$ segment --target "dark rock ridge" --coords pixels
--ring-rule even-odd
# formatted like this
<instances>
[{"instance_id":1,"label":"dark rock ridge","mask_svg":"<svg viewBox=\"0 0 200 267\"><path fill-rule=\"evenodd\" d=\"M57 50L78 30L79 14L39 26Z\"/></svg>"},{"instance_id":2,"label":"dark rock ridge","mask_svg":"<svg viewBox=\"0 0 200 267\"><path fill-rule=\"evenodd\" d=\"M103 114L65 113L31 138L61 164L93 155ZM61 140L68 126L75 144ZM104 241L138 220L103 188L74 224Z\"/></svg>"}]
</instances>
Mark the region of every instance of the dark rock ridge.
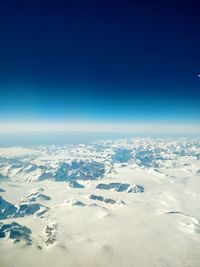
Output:
<instances>
[{"instance_id":1,"label":"dark rock ridge","mask_svg":"<svg viewBox=\"0 0 200 267\"><path fill-rule=\"evenodd\" d=\"M132 154L132 150L131 150L124 148L120 148L116 150L115 149L115 153L112 157L112 160L115 162L124 163L128 162L132 157L131 152Z\"/></svg>"},{"instance_id":2,"label":"dark rock ridge","mask_svg":"<svg viewBox=\"0 0 200 267\"><path fill-rule=\"evenodd\" d=\"M82 206L82 207L86 205L87 204L85 204L82 202L78 200L74 199L68 199L70 200L65 200L65 202L64 203L68 205L75 206Z\"/></svg>"},{"instance_id":3,"label":"dark rock ridge","mask_svg":"<svg viewBox=\"0 0 200 267\"><path fill-rule=\"evenodd\" d=\"M29 215L36 214L37 216L41 216L48 211L48 208L44 206L37 203L31 204L33 203L26 203L20 204L17 206L13 205L13 204L8 202L1 197L0 198L0 220L2 220L8 218L12 218L23 217Z\"/></svg>"},{"instance_id":4,"label":"dark rock ridge","mask_svg":"<svg viewBox=\"0 0 200 267\"><path fill-rule=\"evenodd\" d=\"M48 224L45 229L46 239L45 244L46 246L53 245L56 241L56 234L57 226L53 224L54 225L49 226Z\"/></svg>"},{"instance_id":5,"label":"dark rock ridge","mask_svg":"<svg viewBox=\"0 0 200 267\"><path fill-rule=\"evenodd\" d=\"M31 204L33 203L27 203L25 204L20 204L17 210L13 216L14 217L24 217L24 216L36 214L37 216L41 216L42 215L48 211L48 208L44 206L37 203Z\"/></svg>"},{"instance_id":6,"label":"dark rock ridge","mask_svg":"<svg viewBox=\"0 0 200 267\"><path fill-rule=\"evenodd\" d=\"M164 159L162 155L161 154L161 150L159 149L151 150L153 149L146 149L138 151L134 154L134 159L135 159L137 164L141 167L151 168L151 167L155 168L159 168L159 161L163 161Z\"/></svg>"},{"instance_id":7,"label":"dark rock ridge","mask_svg":"<svg viewBox=\"0 0 200 267\"><path fill-rule=\"evenodd\" d=\"M53 171L53 177L54 177L56 181L70 181L79 179L88 180L94 180L100 178L104 175L105 171L105 169L104 164L99 162L93 161L81 161L83 160L77 161L75 160L70 163L62 162L58 167L58 168Z\"/></svg>"},{"instance_id":8,"label":"dark rock ridge","mask_svg":"<svg viewBox=\"0 0 200 267\"><path fill-rule=\"evenodd\" d=\"M130 185L127 191L127 193L143 193L145 189L144 188L142 185Z\"/></svg>"},{"instance_id":9,"label":"dark rock ridge","mask_svg":"<svg viewBox=\"0 0 200 267\"><path fill-rule=\"evenodd\" d=\"M5 190L1 188L0 187L0 192L5 192Z\"/></svg>"},{"instance_id":10,"label":"dark rock ridge","mask_svg":"<svg viewBox=\"0 0 200 267\"><path fill-rule=\"evenodd\" d=\"M51 200L51 197L48 196L39 192L35 192L33 193L32 193L25 197L22 201L22 202L26 201L24 202L36 202L38 200Z\"/></svg>"},{"instance_id":11,"label":"dark rock ridge","mask_svg":"<svg viewBox=\"0 0 200 267\"><path fill-rule=\"evenodd\" d=\"M8 234L9 238L14 240L14 242L18 242L22 240L26 242L28 244L32 244L32 241L30 237L31 233L31 230L25 226L23 226L15 222L10 223L12 224L6 224L0 223L0 238L5 238Z\"/></svg>"},{"instance_id":12,"label":"dark rock ridge","mask_svg":"<svg viewBox=\"0 0 200 267\"><path fill-rule=\"evenodd\" d=\"M56 167L52 167L50 163L44 166L29 163L13 159L0 158L0 167L2 170L2 174L0 174L0 179L2 175L2 180L6 174L6 178L17 180L22 180L29 181L36 180L40 181L48 179L54 179L57 181L70 181L80 179L88 180L89 179L94 180L102 177L105 172L105 168L103 163L91 160L85 160L87 161L79 160L74 160L68 163L67 162L60 161Z\"/></svg>"},{"instance_id":13,"label":"dark rock ridge","mask_svg":"<svg viewBox=\"0 0 200 267\"><path fill-rule=\"evenodd\" d=\"M165 214L180 214L184 215L184 213L180 211L167 211L169 212L165 212Z\"/></svg>"},{"instance_id":14,"label":"dark rock ridge","mask_svg":"<svg viewBox=\"0 0 200 267\"><path fill-rule=\"evenodd\" d=\"M10 178L7 176L5 176L0 173L0 180L4 181L2 180L8 180Z\"/></svg>"},{"instance_id":15,"label":"dark rock ridge","mask_svg":"<svg viewBox=\"0 0 200 267\"><path fill-rule=\"evenodd\" d=\"M15 205L12 204L7 201L2 197L0 195L0 217L1 221L3 219L5 219L13 216L13 213L14 215L17 209L15 206Z\"/></svg>"},{"instance_id":16,"label":"dark rock ridge","mask_svg":"<svg viewBox=\"0 0 200 267\"><path fill-rule=\"evenodd\" d=\"M71 181L69 184L69 185L71 188L75 188L80 189L85 188L85 186L81 184L76 181Z\"/></svg>"},{"instance_id":17,"label":"dark rock ridge","mask_svg":"<svg viewBox=\"0 0 200 267\"><path fill-rule=\"evenodd\" d=\"M90 197L90 199L99 201L104 202L110 204L125 204L125 202L120 200L119 202L119 200L115 200L110 198L105 198L101 196L93 195L93 193Z\"/></svg>"},{"instance_id":18,"label":"dark rock ridge","mask_svg":"<svg viewBox=\"0 0 200 267\"><path fill-rule=\"evenodd\" d=\"M113 182L108 184L102 183L97 185L96 188L96 189L107 190L112 190L112 189L117 192L122 192L126 191L128 193L139 193L144 192L144 187L140 185L131 185L127 183L113 183Z\"/></svg>"},{"instance_id":19,"label":"dark rock ridge","mask_svg":"<svg viewBox=\"0 0 200 267\"><path fill-rule=\"evenodd\" d=\"M20 180L22 179L21 176L23 175L26 177L27 174L37 171L39 171L37 177L38 175L38 180L42 180L43 175L47 169L46 166L42 166L21 161L21 160L16 159L0 158L0 167L2 171L6 169L2 175L0 172L0 178L3 179L7 179L12 178L16 179L18 176Z\"/></svg>"}]
</instances>

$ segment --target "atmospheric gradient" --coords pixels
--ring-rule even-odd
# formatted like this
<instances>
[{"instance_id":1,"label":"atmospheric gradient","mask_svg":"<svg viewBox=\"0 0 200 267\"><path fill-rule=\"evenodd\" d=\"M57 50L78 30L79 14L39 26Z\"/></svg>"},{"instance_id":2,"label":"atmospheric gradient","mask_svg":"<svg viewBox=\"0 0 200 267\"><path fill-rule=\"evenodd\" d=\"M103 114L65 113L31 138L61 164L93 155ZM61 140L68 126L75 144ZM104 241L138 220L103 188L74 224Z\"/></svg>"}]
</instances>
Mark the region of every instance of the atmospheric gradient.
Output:
<instances>
[{"instance_id":1,"label":"atmospheric gradient","mask_svg":"<svg viewBox=\"0 0 200 267\"><path fill-rule=\"evenodd\" d=\"M180 1L111 0L77 1L46 0L34 1L9 0L0 2L0 267L148 267L200 267L200 78L200 0Z\"/></svg>"}]
</instances>

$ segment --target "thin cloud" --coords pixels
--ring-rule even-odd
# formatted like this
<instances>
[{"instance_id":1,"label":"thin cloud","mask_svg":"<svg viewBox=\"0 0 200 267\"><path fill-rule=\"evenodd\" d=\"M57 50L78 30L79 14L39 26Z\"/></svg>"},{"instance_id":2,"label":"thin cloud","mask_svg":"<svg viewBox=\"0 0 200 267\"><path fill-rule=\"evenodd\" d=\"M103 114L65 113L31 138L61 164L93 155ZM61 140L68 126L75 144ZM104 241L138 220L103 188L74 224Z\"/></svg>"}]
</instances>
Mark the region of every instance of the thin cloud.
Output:
<instances>
[{"instance_id":1,"label":"thin cloud","mask_svg":"<svg viewBox=\"0 0 200 267\"><path fill-rule=\"evenodd\" d=\"M192 133L196 133L200 134L200 125L196 124L165 124L145 123L141 124L137 123L128 124L118 123L0 123L0 133L17 133L24 132L22 133L35 132L93 132L112 132L121 133L125 132L130 133L185 133L189 134Z\"/></svg>"}]
</instances>

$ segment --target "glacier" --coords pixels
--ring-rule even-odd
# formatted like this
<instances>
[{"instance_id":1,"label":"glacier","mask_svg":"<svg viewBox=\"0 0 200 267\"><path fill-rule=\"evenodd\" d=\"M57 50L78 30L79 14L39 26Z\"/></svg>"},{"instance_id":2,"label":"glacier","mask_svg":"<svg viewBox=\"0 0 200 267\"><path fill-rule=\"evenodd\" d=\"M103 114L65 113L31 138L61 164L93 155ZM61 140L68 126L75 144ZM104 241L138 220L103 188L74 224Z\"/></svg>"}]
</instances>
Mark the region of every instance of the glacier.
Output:
<instances>
[{"instance_id":1,"label":"glacier","mask_svg":"<svg viewBox=\"0 0 200 267\"><path fill-rule=\"evenodd\" d=\"M0 148L0 248L1 254L0 265L6 267L14 265L17 267L26 266L35 267L38 263L41 267L66 266L66 260L69 267L76 266L122 266L161 267L169 266L174 267L199 267L200 257L199 251L200 241L200 139L196 138L138 138L104 139L85 144L45 145L22 147L8 147ZM36 263L29 260L33 255L37 258ZM19 256L13 261L15 253ZM5 255L14 255L9 257Z\"/></svg>"}]
</instances>

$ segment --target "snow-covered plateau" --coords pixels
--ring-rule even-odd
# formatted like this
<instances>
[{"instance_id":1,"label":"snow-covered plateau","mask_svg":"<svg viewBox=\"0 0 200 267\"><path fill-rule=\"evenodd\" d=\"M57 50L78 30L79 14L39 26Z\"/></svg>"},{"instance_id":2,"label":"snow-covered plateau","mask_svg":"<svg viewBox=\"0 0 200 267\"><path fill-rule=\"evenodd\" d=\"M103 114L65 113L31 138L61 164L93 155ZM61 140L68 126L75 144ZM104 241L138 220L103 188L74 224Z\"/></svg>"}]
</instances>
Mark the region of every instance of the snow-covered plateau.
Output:
<instances>
[{"instance_id":1,"label":"snow-covered plateau","mask_svg":"<svg viewBox=\"0 0 200 267\"><path fill-rule=\"evenodd\" d=\"M48 145L29 147L14 147L0 148L0 267L20 267L24 266L35 267L92 267L96 266L123 267L200 267L200 139L183 138L179 139L134 138L130 139L102 140L87 144L65 145Z\"/></svg>"}]
</instances>

